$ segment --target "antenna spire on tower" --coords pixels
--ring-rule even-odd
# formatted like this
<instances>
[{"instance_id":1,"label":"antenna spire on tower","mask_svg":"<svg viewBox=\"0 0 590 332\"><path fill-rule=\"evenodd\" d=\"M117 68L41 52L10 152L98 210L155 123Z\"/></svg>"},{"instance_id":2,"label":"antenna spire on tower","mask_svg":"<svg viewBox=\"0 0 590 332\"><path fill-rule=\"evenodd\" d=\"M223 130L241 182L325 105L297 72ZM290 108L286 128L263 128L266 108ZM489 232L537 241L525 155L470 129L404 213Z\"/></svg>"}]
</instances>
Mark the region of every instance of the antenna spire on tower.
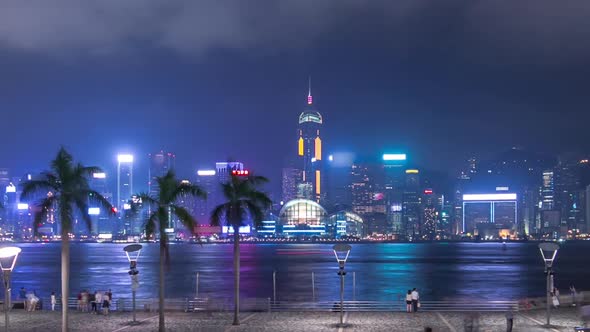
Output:
<instances>
[{"instance_id":1,"label":"antenna spire on tower","mask_svg":"<svg viewBox=\"0 0 590 332\"><path fill-rule=\"evenodd\" d=\"M311 74L308 78L308 96L307 101L308 105L311 105L313 102L313 98L311 92Z\"/></svg>"}]
</instances>

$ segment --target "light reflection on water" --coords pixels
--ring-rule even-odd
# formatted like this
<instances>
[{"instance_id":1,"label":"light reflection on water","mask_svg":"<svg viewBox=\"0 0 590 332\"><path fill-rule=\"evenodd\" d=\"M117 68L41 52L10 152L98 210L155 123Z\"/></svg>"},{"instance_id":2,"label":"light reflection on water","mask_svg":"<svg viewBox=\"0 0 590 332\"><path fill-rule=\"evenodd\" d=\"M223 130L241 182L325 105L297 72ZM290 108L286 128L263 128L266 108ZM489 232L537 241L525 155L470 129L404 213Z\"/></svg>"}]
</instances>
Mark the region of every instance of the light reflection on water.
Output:
<instances>
[{"instance_id":1,"label":"light reflection on water","mask_svg":"<svg viewBox=\"0 0 590 332\"><path fill-rule=\"evenodd\" d=\"M515 299L530 296L542 296L545 285L542 261L536 243L509 243L504 246L498 243L439 243L401 244L354 244L347 266L345 298L353 299L353 270L356 281L354 298L358 300L396 300L410 288L418 287L424 299L438 300L452 298ZM338 298L339 282L336 273L338 268L329 244L243 244L241 248L242 294L247 297L272 298L272 272L277 271L277 299L312 300L312 271L315 272L316 299L331 300ZM196 271L200 272L200 296L232 297L233 277L232 244L209 244L203 245L171 244L172 261L166 276L166 296L180 298L195 295ZM129 297L130 287L127 259L122 250L123 244L71 244L71 290L76 293L80 290L112 289L115 296ZM52 291L60 292L60 245L55 244L18 244L23 250L12 278L14 293L22 286L46 296ZM590 289L590 255L585 254L590 248L590 241L563 244L556 262L556 284L565 290L573 283L578 289ZM158 244L145 244L138 264L141 285L138 291L138 297L157 297L158 257Z\"/></svg>"}]
</instances>

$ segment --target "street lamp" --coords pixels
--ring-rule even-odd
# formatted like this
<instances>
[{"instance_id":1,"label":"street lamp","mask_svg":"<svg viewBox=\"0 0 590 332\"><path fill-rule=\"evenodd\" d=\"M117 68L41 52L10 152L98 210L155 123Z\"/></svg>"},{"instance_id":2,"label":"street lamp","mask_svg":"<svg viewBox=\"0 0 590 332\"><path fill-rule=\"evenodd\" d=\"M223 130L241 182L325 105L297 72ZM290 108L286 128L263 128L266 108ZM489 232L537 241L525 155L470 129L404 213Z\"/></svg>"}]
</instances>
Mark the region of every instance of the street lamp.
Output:
<instances>
[{"instance_id":1,"label":"street lamp","mask_svg":"<svg viewBox=\"0 0 590 332\"><path fill-rule=\"evenodd\" d=\"M553 274L552 269L555 258L559 249L559 245L555 243L551 242L545 242L538 245L545 265L545 270L547 281L546 280L547 287L547 291L546 295L547 299L546 314L546 325L549 326L550 324L551 298L551 294L553 290Z\"/></svg>"},{"instance_id":2,"label":"street lamp","mask_svg":"<svg viewBox=\"0 0 590 332\"><path fill-rule=\"evenodd\" d=\"M344 267L349 255L351 249L351 245L345 244L340 243L333 246L333 250L337 261L339 265L339 269L338 274L340 277L340 321L339 326L344 326L343 319L343 311L344 277L346 274Z\"/></svg>"},{"instance_id":3,"label":"street lamp","mask_svg":"<svg viewBox=\"0 0 590 332\"><path fill-rule=\"evenodd\" d=\"M3 273L3 278L5 290L5 297L4 301L5 313L5 331L9 331L9 315L11 292L10 279L11 273L15 266L18 256L22 250L17 247L5 247L0 249L0 267Z\"/></svg>"},{"instance_id":4,"label":"street lamp","mask_svg":"<svg viewBox=\"0 0 590 332\"><path fill-rule=\"evenodd\" d=\"M134 244L123 247L123 249L125 252L128 260L130 264L130 269L128 273L130 275L132 284L132 305L133 319L132 324L135 325L138 323L136 319L136 291L139 286L139 282L138 277L139 272L137 269L137 261L139 257L142 247L142 245L138 244Z\"/></svg>"}]
</instances>

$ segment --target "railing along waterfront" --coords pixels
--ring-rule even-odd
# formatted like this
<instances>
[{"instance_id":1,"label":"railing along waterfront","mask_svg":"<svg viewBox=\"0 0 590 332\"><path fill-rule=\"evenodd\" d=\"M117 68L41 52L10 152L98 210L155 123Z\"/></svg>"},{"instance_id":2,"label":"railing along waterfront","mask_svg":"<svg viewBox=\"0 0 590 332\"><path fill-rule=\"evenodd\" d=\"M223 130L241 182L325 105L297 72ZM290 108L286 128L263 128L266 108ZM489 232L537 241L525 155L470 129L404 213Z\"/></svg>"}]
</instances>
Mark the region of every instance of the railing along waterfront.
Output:
<instances>
[{"instance_id":1,"label":"railing along waterfront","mask_svg":"<svg viewBox=\"0 0 590 332\"><path fill-rule=\"evenodd\" d=\"M311 301L307 302L291 301L274 301L270 298L243 298L240 304L241 310L245 312L275 312L340 311L340 301ZM421 301L419 311L438 312L495 312L518 311L521 307L518 301ZM223 312L233 310L233 298L178 298L165 300L165 311L200 312ZM401 301L344 301L344 311L353 312L403 312L407 309L405 302ZM136 304L137 310L151 312L158 311L159 303L158 298L136 298ZM131 298L118 298L111 303L110 311L131 311L132 305ZM78 310L78 302L76 298L70 298L68 304L71 309ZM43 310L50 310L49 300L43 298ZM61 300L56 305L56 310L61 310ZM90 303L87 310L91 310Z\"/></svg>"}]
</instances>

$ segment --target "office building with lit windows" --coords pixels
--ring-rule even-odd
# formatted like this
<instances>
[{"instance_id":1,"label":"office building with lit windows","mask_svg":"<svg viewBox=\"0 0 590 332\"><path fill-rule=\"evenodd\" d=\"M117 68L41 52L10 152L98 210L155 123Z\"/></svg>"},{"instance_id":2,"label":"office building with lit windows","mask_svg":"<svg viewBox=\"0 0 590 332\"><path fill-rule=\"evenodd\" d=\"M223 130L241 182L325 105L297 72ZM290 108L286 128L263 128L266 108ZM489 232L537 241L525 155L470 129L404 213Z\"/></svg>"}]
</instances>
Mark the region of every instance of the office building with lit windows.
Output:
<instances>
[{"instance_id":1,"label":"office building with lit windows","mask_svg":"<svg viewBox=\"0 0 590 332\"><path fill-rule=\"evenodd\" d=\"M122 211L124 206L132 196L134 194L133 189L133 170L134 156L130 154L119 154L117 157L117 201L115 205L118 211Z\"/></svg>"}]
</instances>

